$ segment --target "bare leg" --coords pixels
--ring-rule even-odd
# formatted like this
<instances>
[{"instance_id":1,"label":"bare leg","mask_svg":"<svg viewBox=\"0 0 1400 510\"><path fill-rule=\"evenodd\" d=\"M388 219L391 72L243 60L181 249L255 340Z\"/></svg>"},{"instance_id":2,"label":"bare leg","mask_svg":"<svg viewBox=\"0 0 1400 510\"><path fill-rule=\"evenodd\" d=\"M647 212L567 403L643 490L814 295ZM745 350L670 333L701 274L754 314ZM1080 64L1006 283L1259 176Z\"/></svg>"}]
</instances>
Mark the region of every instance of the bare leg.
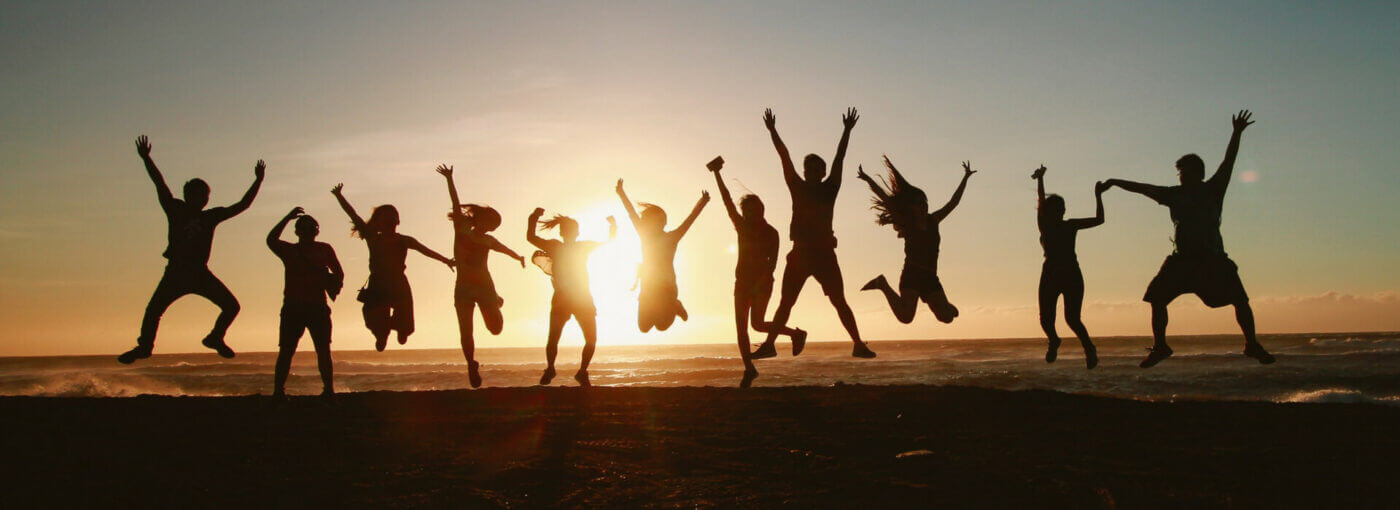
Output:
<instances>
[{"instance_id":1,"label":"bare leg","mask_svg":"<svg viewBox=\"0 0 1400 510\"><path fill-rule=\"evenodd\" d=\"M1064 296L1066 322L1075 333L1080 341L1086 357L1086 368L1091 369L1097 365L1097 356L1096 349L1081 319L1083 292L1082 280L1079 286L1066 290ZM1051 314L1053 320L1053 308Z\"/></svg>"},{"instance_id":2,"label":"bare leg","mask_svg":"<svg viewBox=\"0 0 1400 510\"><path fill-rule=\"evenodd\" d=\"M580 316L576 315L575 318L579 324L585 340L585 344L582 351L580 367L574 378L583 386L591 386L587 370L595 351L596 345L596 317L592 315Z\"/></svg>"},{"instance_id":3,"label":"bare leg","mask_svg":"<svg viewBox=\"0 0 1400 510\"><path fill-rule=\"evenodd\" d=\"M486 306L484 305L479 308L482 319L488 331L493 335L499 335L503 328L503 317L499 306Z\"/></svg>"},{"instance_id":4,"label":"bare leg","mask_svg":"<svg viewBox=\"0 0 1400 510\"><path fill-rule=\"evenodd\" d=\"M1165 333L1168 322L1167 303L1152 303L1152 326L1154 338L1154 343L1148 356L1140 362L1140 368L1148 368L1171 356L1173 352L1166 342Z\"/></svg>"},{"instance_id":5,"label":"bare leg","mask_svg":"<svg viewBox=\"0 0 1400 510\"><path fill-rule=\"evenodd\" d=\"M227 346L224 340L226 333L232 322L240 311L241 307L238 301L222 282L210 273L206 273L200 289L194 293L208 299L220 308L220 312L211 331L201 344L215 350L221 357L232 358L236 355L233 350Z\"/></svg>"},{"instance_id":6,"label":"bare leg","mask_svg":"<svg viewBox=\"0 0 1400 510\"><path fill-rule=\"evenodd\" d=\"M1272 364L1276 359L1264 349L1255 336L1255 325L1251 306L1247 302L1235 304L1236 318L1246 339L1244 354L1257 360L1262 364Z\"/></svg>"},{"instance_id":7,"label":"bare leg","mask_svg":"<svg viewBox=\"0 0 1400 510\"><path fill-rule=\"evenodd\" d=\"M778 327L768 332L763 345L760 349L771 349L779 332L778 328L785 327L794 305L809 275L804 272L791 271L789 267L784 270L779 305L770 323Z\"/></svg>"},{"instance_id":8,"label":"bare leg","mask_svg":"<svg viewBox=\"0 0 1400 510\"><path fill-rule=\"evenodd\" d=\"M273 396L281 396L285 394L285 383L289 374L291 361L295 351L295 346L284 344L280 346L278 355L275 366Z\"/></svg>"},{"instance_id":9,"label":"bare leg","mask_svg":"<svg viewBox=\"0 0 1400 510\"><path fill-rule=\"evenodd\" d=\"M460 343L463 354L466 360L469 364L474 363L474 349L473 325L475 305L472 301L466 300L456 302L455 308L459 327Z\"/></svg>"},{"instance_id":10,"label":"bare leg","mask_svg":"<svg viewBox=\"0 0 1400 510\"><path fill-rule=\"evenodd\" d=\"M748 329L749 313L750 304L746 302L746 298L736 297L734 303L734 313L736 328L738 345L742 362L745 368L745 373L757 373L750 356L750 341Z\"/></svg>"},{"instance_id":11,"label":"bare leg","mask_svg":"<svg viewBox=\"0 0 1400 510\"><path fill-rule=\"evenodd\" d=\"M316 352L318 368L323 386L322 395L329 395L334 393L333 378L333 364L331 356L331 341L332 325L328 314L326 315L324 325L314 325L308 328Z\"/></svg>"},{"instance_id":12,"label":"bare leg","mask_svg":"<svg viewBox=\"0 0 1400 510\"><path fill-rule=\"evenodd\" d=\"M546 348L547 367L540 381L540 385L548 385L555 374L555 362L558 351L558 345L562 332L562 328L567 321L570 315L551 310L548 337Z\"/></svg>"},{"instance_id":13,"label":"bare leg","mask_svg":"<svg viewBox=\"0 0 1400 510\"><path fill-rule=\"evenodd\" d=\"M902 295L891 288L885 277L881 275L867 284L863 289L871 289L880 290L884 295L896 318L902 323L907 324L911 323L915 316L919 302L919 298L915 292L907 292Z\"/></svg>"},{"instance_id":14,"label":"bare leg","mask_svg":"<svg viewBox=\"0 0 1400 510\"><path fill-rule=\"evenodd\" d=\"M1059 291L1045 281L1043 276L1038 292L1039 312L1040 324L1048 339L1048 345L1045 358L1047 362L1054 362L1057 357L1057 350L1061 343L1056 330L1055 321L1056 304L1059 298ZM1068 317L1069 298L1066 296L1066 313Z\"/></svg>"}]
</instances>

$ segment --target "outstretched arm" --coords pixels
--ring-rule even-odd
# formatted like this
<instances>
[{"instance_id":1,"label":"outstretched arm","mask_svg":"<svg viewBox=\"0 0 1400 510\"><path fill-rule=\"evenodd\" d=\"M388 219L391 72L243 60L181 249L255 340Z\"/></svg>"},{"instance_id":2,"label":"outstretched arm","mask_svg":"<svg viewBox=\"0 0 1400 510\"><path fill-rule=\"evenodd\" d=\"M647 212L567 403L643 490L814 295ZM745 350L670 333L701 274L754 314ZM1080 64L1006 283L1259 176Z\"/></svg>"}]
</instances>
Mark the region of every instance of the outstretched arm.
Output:
<instances>
[{"instance_id":1,"label":"outstretched arm","mask_svg":"<svg viewBox=\"0 0 1400 510\"><path fill-rule=\"evenodd\" d=\"M609 226L609 232L608 237L606 242L610 242L615 240L617 232L617 225L614 216L609 216L605 218Z\"/></svg>"},{"instance_id":2,"label":"outstretched arm","mask_svg":"<svg viewBox=\"0 0 1400 510\"><path fill-rule=\"evenodd\" d=\"M1095 184L1096 214L1093 218L1082 218L1071 220L1068 222L1071 227L1077 229L1086 229L1104 224L1105 218L1104 207L1101 194L1109 188L1105 182L1100 181Z\"/></svg>"},{"instance_id":3,"label":"outstretched arm","mask_svg":"<svg viewBox=\"0 0 1400 510\"><path fill-rule=\"evenodd\" d=\"M149 177L153 182L156 188L159 202L163 208L167 208L175 203L176 200L158 168L151 157L152 146L146 135L141 135L136 139L135 143L138 154L142 159Z\"/></svg>"},{"instance_id":4,"label":"outstretched arm","mask_svg":"<svg viewBox=\"0 0 1400 510\"><path fill-rule=\"evenodd\" d=\"M228 216L233 216L238 214L250 207L260 188L265 176L265 163L260 158L254 166L255 180L239 201L226 208Z\"/></svg>"},{"instance_id":5,"label":"outstretched arm","mask_svg":"<svg viewBox=\"0 0 1400 510\"><path fill-rule=\"evenodd\" d=\"M1044 202L1045 196L1044 183L1043 181L1045 172L1047 171L1046 167L1043 164L1034 171L1032 177L1037 183L1037 208Z\"/></svg>"},{"instance_id":6,"label":"outstretched arm","mask_svg":"<svg viewBox=\"0 0 1400 510\"><path fill-rule=\"evenodd\" d=\"M635 229L639 223L640 219L631 202L624 191L622 179L618 179L615 189Z\"/></svg>"},{"instance_id":7,"label":"outstretched arm","mask_svg":"<svg viewBox=\"0 0 1400 510\"><path fill-rule=\"evenodd\" d=\"M544 239L540 238L537 234L536 229L539 218L544 214L543 208L536 208L530 215L527 220L527 224L526 237L527 241L538 249L542 250L546 250L548 246Z\"/></svg>"},{"instance_id":8,"label":"outstretched arm","mask_svg":"<svg viewBox=\"0 0 1400 510\"><path fill-rule=\"evenodd\" d=\"M1227 146L1227 151L1217 172L1209 179L1210 183L1219 185L1222 189L1228 186L1231 178L1239 147L1242 131L1254 122L1251 118L1253 114L1248 110L1242 110L1232 117L1232 134Z\"/></svg>"},{"instance_id":9,"label":"outstretched arm","mask_svg":"<svg viewBox=\"0 0 1400 510\"><path fill-rule=\"evenodd\" d=\"M453 176L453 167L445 164L441 164L436 168L436 172L444 176L447 182L447 187L451 202L453 215L457 214L460 210L460 202Z\"/></svg>"},{"instance_id":10,"label":"outstretched arm","mask_svg":"<svg viewBox=\"0 0 1400 510\"><path fill-rule=\"evenodd\" d=\"M722 201L725 206L728 215L732 223L737 227L742 222L742 217L733 201L729 191L720 174L723 163L723 159L718 157L706 166L712 173L716 181Z\"/></svg>"},{"instance_id":11,"label":"outstretched arm","mask_svg":"<svg viewBox=\"0 0 1400 510\"><path fill-rule=\"evenodd\" d=\"M940 221L947 217L959 204L964 193L969 177L977 172L971 169L969 161L963 162L964 175L960 183L947 204L932 214L934 221Z\"/></svg>"},{"instance_id":12,"label":"outstretched arm","mask_svg":"<svg viewBox=\"0 0 1400 510\"><path fill-rule=\"evenodd\" d=\"M451 268L455 268L455 261L444 256L430 249L422 244L414 238L405 235L404 238L406 246L419 252L426 256L439 261Z\"/></svg>"},{"instance_id":13,"label":"outstretched arm","mask_svg":"<svg viewBox=\"0 0 1400 510\"><path fill-rule=\"evenodd\" d=\"M687 218L683 222L673 233L678 238L683 236L687 232L709 201L710 197L707 191L702 191L702 195Z\"/></svg>"},{"instance_id":14,"label":"outstretched arm","mask_svg":"<svg viewBox=\"0 0 1400 510\"><path fill-rule=\"evenodd\" d=\"M825 183L832 188L839 188L843 174L843 163L847 148L850 134L859 117L856 109L852 107L843 115L842 120L844 128L842 136L838 145L837 151L830 168L830 175Z\"/></svg>"},{"instance_id":15,"label":"outstretched arm","mask_svg":"<svg viewBox=\"0 0 1400 510\"><path fill-rule=\"evenodd\" d=\"M525 258L512 250L494 238L487 236L491 244L489 245L490 249L506 255L513 259L517 260L521 264L521 268L525 267Z\"/></svg>"},{"instance_id":16,"label":"outstretched arm","mask_svg":"<svg viewBox=\"0 0 1400 510\"><path fill-rule=\"evenodd\" d=\"M369 230L365 222L356 212L351 205L343 196L342 192L343 188L343 184L337 184L332 188L331 192L336 198L339 204L351 220L355 229L363 235L370 235Z\"/></svg>"},{"instance_id":17,"label":"outstretched arm","mask_svg":"<svg viewBox=\"0 0 1400 510\"><path fill-rule=\"evenodd\" d=\"M1109 179L1104 182L1105 190L1115 186L1123 189L1127 191L1139 194L1159 202L1165 201L1168 188L1160 186L1119 179Z\"/></svg>"},{"instance_id":18,"label":"outstretched arm","mask_svg":"<svg viewBox=\"0 0 1400 510\"><path fill-rule=\"evenodd\" d=\"M267 246L275 252L277 243L280 242L280 238L287 224L297 217L303 215L304 211L302 207L295 207L275 225L269 233L266 239Z\"/></svg>"},{"instance_id":19,"label":"outstretched arm","mask_svg":"<svg viewBox=\"0 0 1400 510\"><path fill-rule=\"evenodd\" d=\"M796 171L787 148L776 130L776 119L771 110L766 108L763 118L765 125L770 133L773 144L781 159L784 178L790 188L802 180Z\"/></svg>"}]
</instances>

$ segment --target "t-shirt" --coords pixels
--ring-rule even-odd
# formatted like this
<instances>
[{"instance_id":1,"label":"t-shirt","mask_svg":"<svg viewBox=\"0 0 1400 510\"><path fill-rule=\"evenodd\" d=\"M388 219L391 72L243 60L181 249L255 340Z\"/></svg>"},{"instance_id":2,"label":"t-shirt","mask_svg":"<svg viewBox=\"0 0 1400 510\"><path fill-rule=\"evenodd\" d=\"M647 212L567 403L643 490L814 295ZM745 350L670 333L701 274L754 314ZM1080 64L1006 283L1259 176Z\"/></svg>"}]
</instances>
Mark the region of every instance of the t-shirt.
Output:
<instances>
[{"instance_id":1,"label":"t-shirt","mask_svg":"<svg viewBox=\"0 0 1400 510\"><path fill-rule=\"evenodd\" d=\"M939 230L939 222L929 219L926 227L920 230L905 233L904 253L906 265L923 269L937 273L938 259L941 241L941 234Z\"/></svg>"},{"instance_id":2,"label":"t-shirt","mask_svg":"<svg viewBox=\"0 0 1400 510\"><path fill-rule=\"evenodd\" d=\"M270 248L284 264L284 303L311 304L325 304L326 289L332 274L340 268L333 249L328 243L314 242L309 244L293 243L278 240L271 244Z\"/></svg>"},{"instance_id":3,"label":"t-shirt","mask_svg":"<svg viewBox=\"0 0 1400 510\"><path fill-rule=\"evenodd\" d=\"M1161 195L1156 198L1159 203L1169 208L1174 227L1173 241L1176 253L1189 255L1212 254L1224 254L1223 241L1220 231L1223 201L1225 192L1222 182L1207 181L1194 185L1181 185L1168 187Z\"/></svg>"},{"instance_id":4,"label":"t-shirt","mask_svg":"<svg viewBox=\"0 0 1400 510\"><path fill-rule=\"evenodd\" d=\"M218 207L201 210L195 210L183 201L175 199L163 207L168 223L168 246L162 255L173 264L206 266L210 256L213 236L217 225L233 215L228 208Z\"/></svg>"},{"instance_id":5,"label":"t-shirt","mask_svg":"<svg viewBox=\"0 0 1400 510\"><path fill-rule=\"evenodd\" d=\"M592 252L602 244L592 241L577 241L569 244L558 240L547 240L546 252L551 260L551 267L548 272L551 276L554 289L558 293L569 295L590 293L587 261Z\"/></svg>"},{"instance_id":6,"label":"t-shirt","mask_svg":"<svg viewBox=\"0 0 1400 510\"><path fill-rule=\"evenodd\" d=\"M790 227L790 239L795 242L805 242L828 243L835 238L832 227L834 205L840 188L827 182L813 184L805 181L789 183L793 206L793 211Z\"/></svg>"},{"instance_id":7,"label":"t-shirt","mask_svg":"<svg viewBox=\"0 0 1400 510\"><path fill-rule=\"evenodd\" d=\"M735 225L738 232L738 259L735 272L736 280L741 281L752 281L772 278L776 265L779 241L779 235L775 228L765 222L757 225L753 225L746 221L740 221Z\"/></svg>"},{"instance_id":8,"label":"t-shirt","mask_svg":"<svg viewBox=\"0 0 1400 510\"><path fill-rule=\"evenodd\" d=\"M490 282L490 277L487 263L490 247L473 241L469 236L471 227L469 222L465 218L453 217L454 227L457 234L454 239L454 257L457 263L456 272L458 285L484 285Z\"/></svg>"}]
</instances>

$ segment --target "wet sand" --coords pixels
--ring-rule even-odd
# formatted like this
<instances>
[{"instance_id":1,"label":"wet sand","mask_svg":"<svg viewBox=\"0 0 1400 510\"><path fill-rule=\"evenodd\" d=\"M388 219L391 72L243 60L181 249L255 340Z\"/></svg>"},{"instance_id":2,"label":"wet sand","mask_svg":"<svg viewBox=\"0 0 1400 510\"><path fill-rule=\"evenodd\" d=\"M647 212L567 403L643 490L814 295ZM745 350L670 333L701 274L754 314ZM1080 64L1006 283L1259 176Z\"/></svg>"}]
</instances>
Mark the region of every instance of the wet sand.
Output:
<instances>
[{"instance_id":1,"label":"wet sand","mask_svg":"<svg viewBox=\"0 0 1400 510\"><path fill-rule=\"evenodd\" d=\"M13 397L0 399L0 426L6 506L233 507L422 507L654 506L673 507L819 507L950 506L1123 507L1400 506L1400 408L1358 404L1285 404L1222 402L1150 403L1040 391L1012 392L969 388L844 386L820 388L511 388L468 391L344 394L329 402L312 396L279 401L267 397L78 399Z\"/></svg>"}]
</instances>

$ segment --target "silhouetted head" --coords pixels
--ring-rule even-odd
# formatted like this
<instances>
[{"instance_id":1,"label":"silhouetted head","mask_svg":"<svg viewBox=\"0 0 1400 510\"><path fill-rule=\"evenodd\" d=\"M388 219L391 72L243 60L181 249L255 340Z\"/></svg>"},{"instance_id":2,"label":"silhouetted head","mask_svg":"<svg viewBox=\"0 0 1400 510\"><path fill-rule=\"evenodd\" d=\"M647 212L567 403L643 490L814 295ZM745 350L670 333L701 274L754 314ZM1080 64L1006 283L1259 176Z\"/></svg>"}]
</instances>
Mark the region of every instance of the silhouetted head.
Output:
<instances>
[{"instance_id":1,"label":"silhouetted head","mask_svg":"<svg viewBox=\"0 0 1400 510\"><path fill-rule=\"evenodd\" d=\"M391 205L386 204L374 208L369 219L365 221L369 230L374 233L386 233L394 231L399 223L399 214L396 208ZM352 226L352 234L363 234L357 232Z\"/></svg>"},{"instance_id":2,"label":"silhouetted head","mask_svg":"<svg viewBox=\"0 0 1400 510\"><path fill-rule=\"evenodd\" d=\"M751 194L747 194L740 198L739 204L741 213L745 220L752 222L762 221L764 219L765 207L762 201L757 195Z\"/></svg>"},{"instance_id":3,"label":"silhouetted head","mask_svg":"<svg viewBox=\"0 0 1400 510\"><path fill-rule=\"evenodd\" d=\"M577 239L579 226L576 220L567 216L561 215L555 215L555 216L543 222L542 225L545 229L552 229L557 227L562 239L571 242Z\"/></svg>"},{"instance_id":4,"label":"silhouetted head","mask_svg":"<svg viewBox=\"0 0 1400 510\"><path fill-rule=\"evenodd\" d=\"M902 235L910 228L921 229L925 227L928 220L928 202L926 194L920 189L905 180L901 174L891 166L887 165L890 171L887 198L874 197L872 208L877 211L877 225L892 225L898 234Z\"/></svg>"},{"instance_id":5,"label":"silhouetted head","mask_svg":"<svg viewBox=\"0 0 1400 510\"><path fill-rule=\"evenodd\" d=\"M303 215L298 217L294 225L294 232L299 240L307 242L314 240L319 233L319 223L312 217L308 215Z\"/></svg>"},{"instance_id":6,"label":"silhouetted head","mask_svg":"<svg viewBox=\"0 0 1400 510\"><path fill-rule=\"evenodd\" d=\"M667 221L667 216L664 210L658 206L648 203L639 203L642 209L639 215L639 222L636 226L639 233L658 233L663 232Z\"/></svg>"},{"instance_id":7,"label":"silhouetted head","mask_svg":"<svg viewBox=\"0 0 1400 510\"><path fill-rule=\"evenodd\" d=\"M208 204L210 193L210 188L208 184L201 179L195 178L185 182L183 190L185 203L197 210L203 209Z\"/></svg>"},{"instance_id":8,"label":"silhouetted head","mask_svg":"<svg viewBox=\"0 0 1400 510\"><path fill-rule=\"evenodd\" d=\"M826 164L822 158L815 154L808 154L804 159L804 172L803 176L806 181L814 183L819 182L826 176L827 169Z\"/></svg>"},{"instance_id":9,"label":"silhouetted head","mask_svg":"<svg viewBox=\"0 0 1400 510\"><path fill-rule=\"evenodd\" d=\"M1175 165L1179 173L1179 179L1182 184L1189 184L1198 183L1202 181L1204 177L1204 162L1199 156L1193 153L1183 156L1177 160Z\"/></svg>"},{"instance_id":10,"label":"silhouetted head","mask_svg":"<svg viewBox=\"0 0 1400 510\"><path fill-rule=\"evenodd\" d=\"M449 219L463 218L469 221L474 231L481 233L485 233L493 231L500 226L502 220L498 211L488 206L473 204L463 204L457 212L448 214Z\"/></svg>"},{"instance_id":11,"label":"silhouetted head","mask_svg":"<svg viewBox=\"0 0 1400 510\"><path fill-rule=\"evenodd\" d=\"M1063 198L1056 194L1050 194L1041 202L1038 213L1039 219L1043 221L1050 220L1059 220L1063 219L1065 212L1065 202Z\"/></svg>"}]
</instances>

